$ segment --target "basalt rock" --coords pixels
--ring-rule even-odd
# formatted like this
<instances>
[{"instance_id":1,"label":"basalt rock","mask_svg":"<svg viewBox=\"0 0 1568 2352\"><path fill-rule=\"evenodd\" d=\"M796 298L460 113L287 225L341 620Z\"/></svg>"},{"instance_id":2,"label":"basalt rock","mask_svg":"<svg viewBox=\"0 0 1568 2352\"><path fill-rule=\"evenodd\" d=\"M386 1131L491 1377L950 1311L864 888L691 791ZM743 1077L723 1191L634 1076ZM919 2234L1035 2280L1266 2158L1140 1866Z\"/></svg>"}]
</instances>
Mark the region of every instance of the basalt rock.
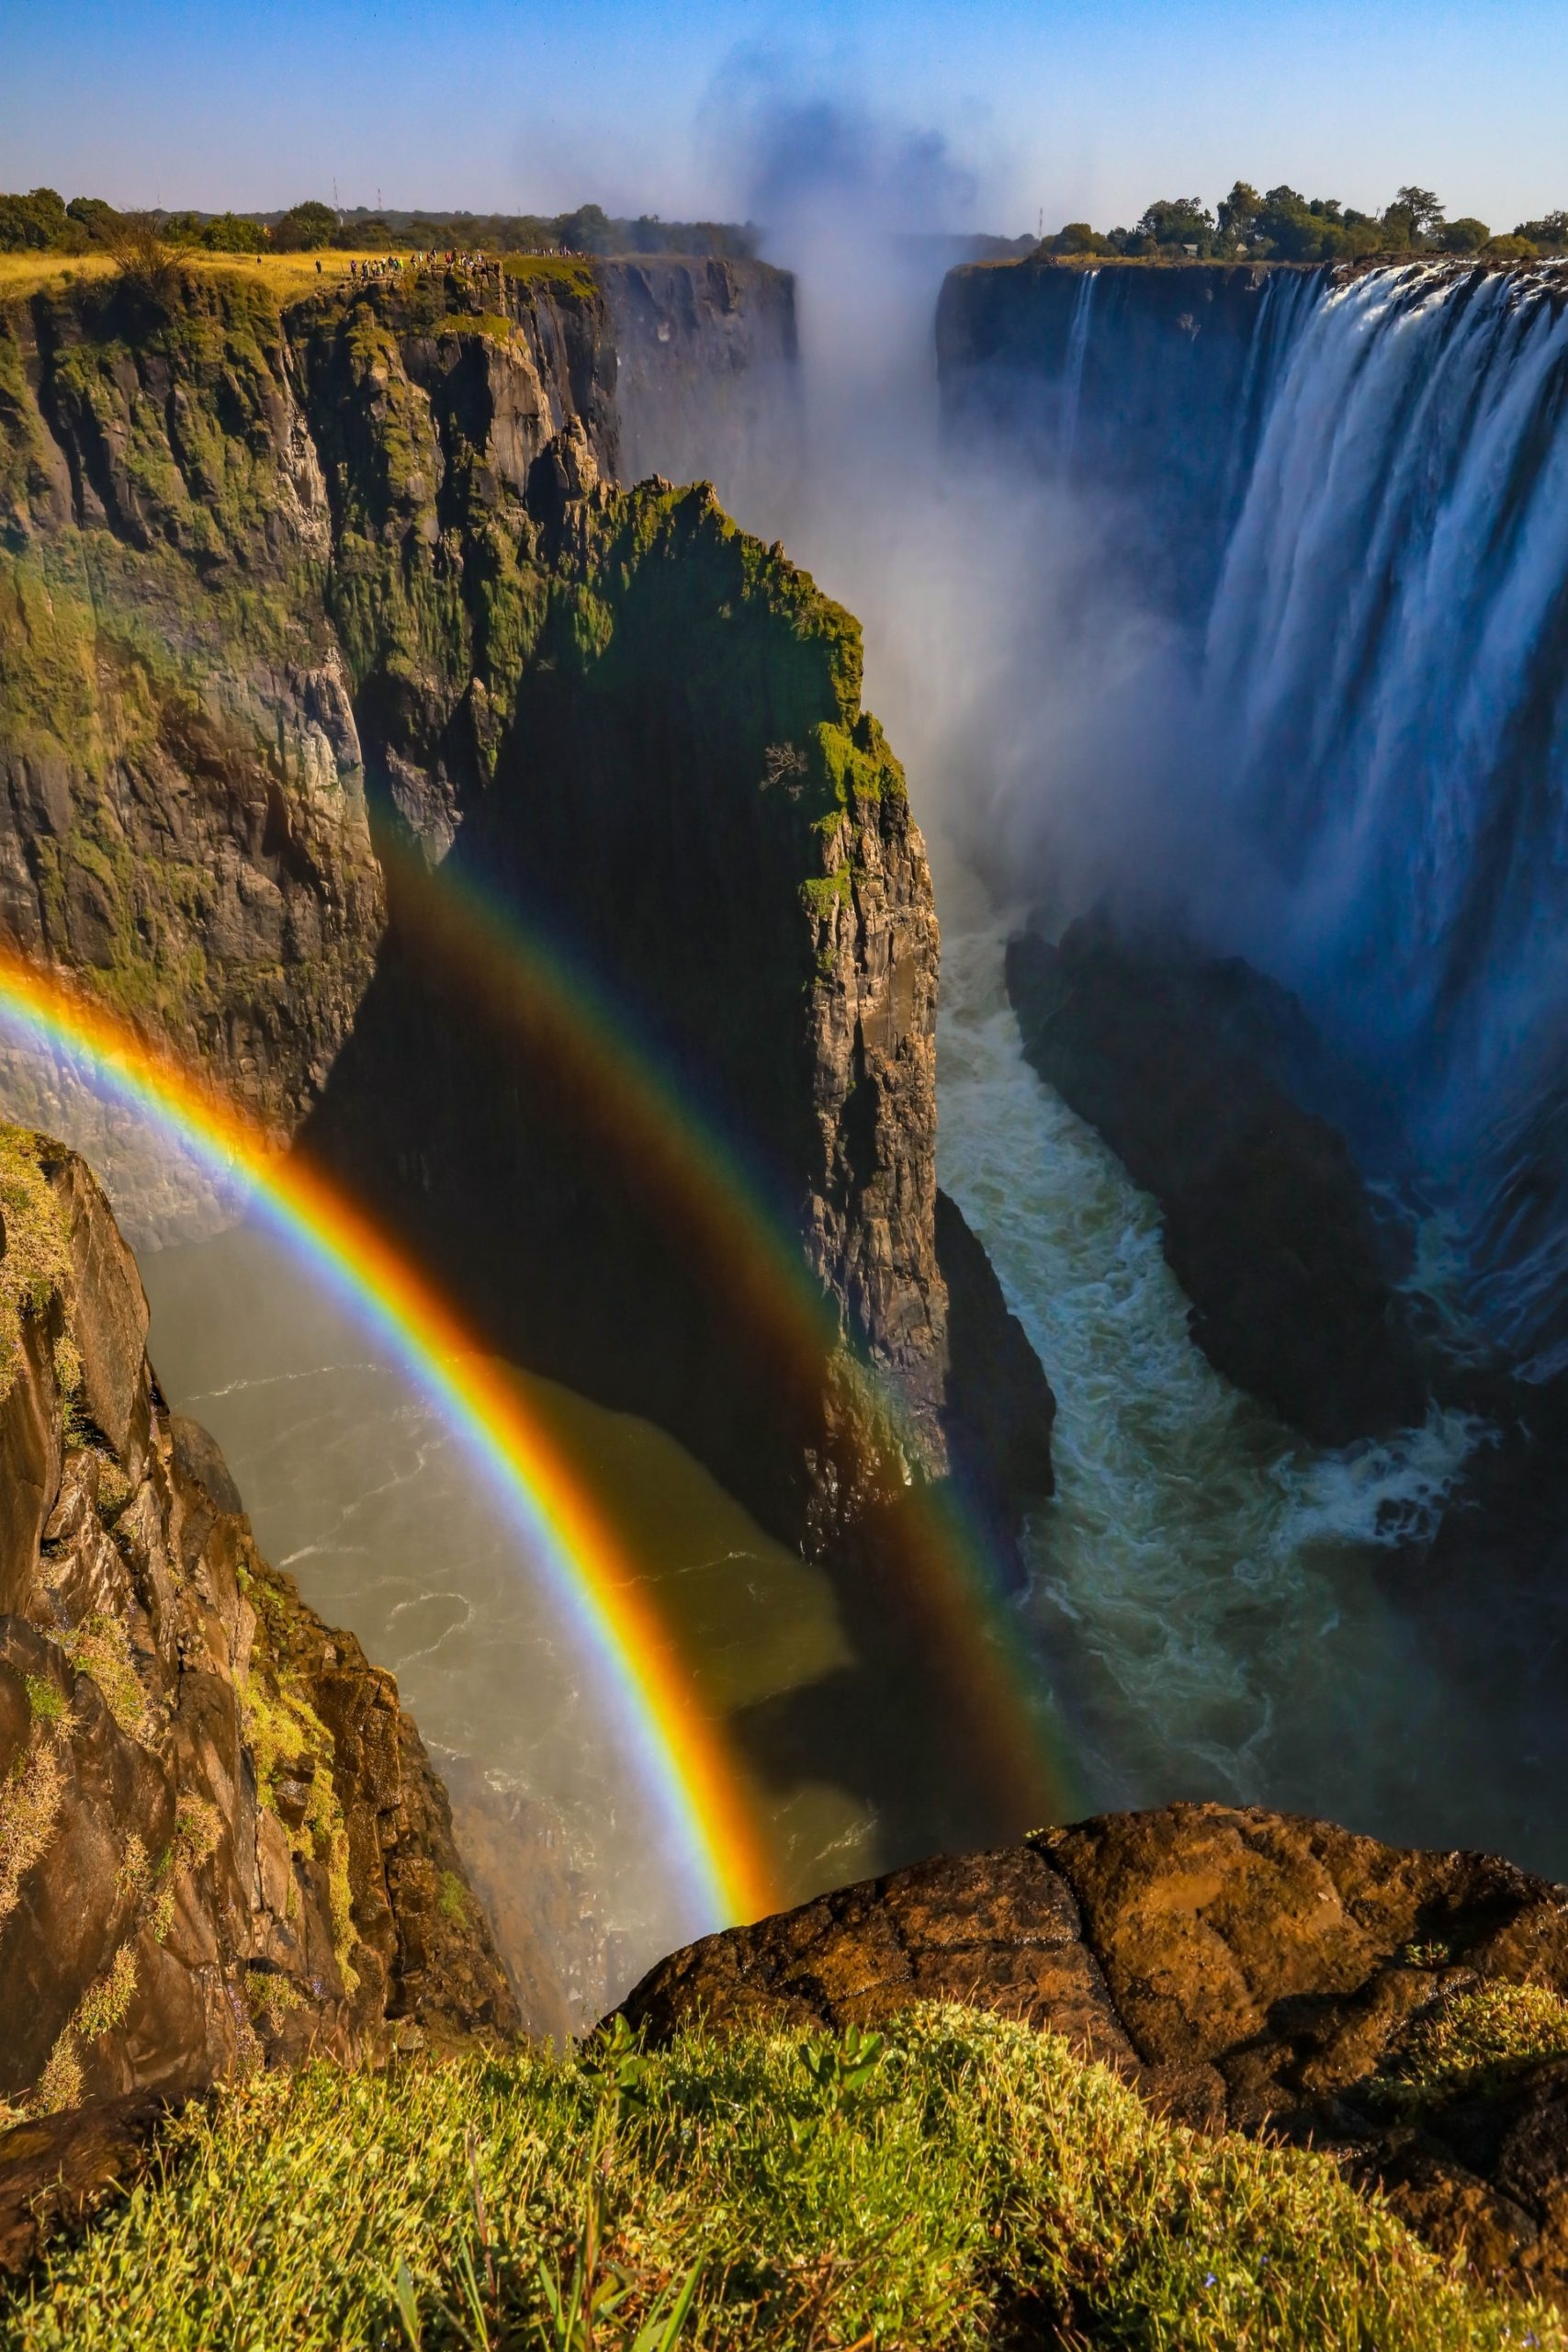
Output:
<instances>
[{"instance_id":1,"label":"basalt rock","mask_svg":"<svg viewBox=\"0 0 1568 2352\"><path fill-rule=\"evenodd\" d=\"M325 1626L257 1552L213 1441L165 1409L143 1351L148 1315L136 1270L96 1182L74 1154L11 1128L0 1132L6 1234L0 1280L15 1335L0 1379L0 2107L21 2130L0 2136L0 2180L59 2166L87 2193L123 2134L51 2120L88 2102L174 2100L234 2070L321 2050L346 2058L517 2030L518 2007L453 1845L447 1803L389 1676L369 1666L354 1638Z\"/></svg>"},{"instance_id":2,"label":"basalt rock","mask_svg":"<svg viewBox=\"0 0 1568 2352\"><path fill-rule=\"evenodd\" d=\"M1325 1118L1303 1109L1276 1072L1303 1018L1288 998L1237 965L1205 962L1181 950L1124 941L1101 921L1076 922L1056 946L1032 930L1009 943L1006 975L1030 1061L1076 1111L1096 1128L1164 1213L1164 1253L1190 1301L1191 1334L1218 1370L1318 1443L1335 1447L1419 1422L1427 1395L1416 1347L1393 1281L1395 1243L1380 1222L1343 1135Z\"/></svg>"},{"instance_id":3,"label":"basalt rock","mask_svg":"<svg viewBox=\"0 0 1568 2352\"><path fill-rule=\"evenodd\" d=\"M981 2005L1058 2032L1132 2081L1153 2105L1198 2129L1275 2134L1329 2153L1361 2187L1378 2186L1416 2231L1497 2283L1560 2299L1568 2289L1568 1891L1486 1855L1400 1850L1319 1821L1249 1809L1180 1804L1040 1833L1017 1849L927 1862L700 1943L660 1963L623 2005L630 2021L660 2039L685 2022L886 2026L915 2000L938 1999ZM1470 2044L1467 2063L1442 2075L1411 2062L1424 2037L1523 1986L1555 2021L1527 2043Z\"/></svg>"}]
</instances>

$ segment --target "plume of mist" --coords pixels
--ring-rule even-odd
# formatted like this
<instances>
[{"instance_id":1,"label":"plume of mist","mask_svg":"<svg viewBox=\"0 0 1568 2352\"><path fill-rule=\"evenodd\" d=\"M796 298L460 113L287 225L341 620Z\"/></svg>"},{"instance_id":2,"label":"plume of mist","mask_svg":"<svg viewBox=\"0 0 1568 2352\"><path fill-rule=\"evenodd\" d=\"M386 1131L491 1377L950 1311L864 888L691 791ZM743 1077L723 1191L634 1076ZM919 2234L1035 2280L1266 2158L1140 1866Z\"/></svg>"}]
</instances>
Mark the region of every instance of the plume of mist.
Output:
<instances>
[{"instance_id":1,"label":"plume of mist","mask_svg":"<svg viewBox=\"0 0 1568 2352\"><path fill-rule=\"evenodd\" d=\"M750 56L725 76L711 110L735 208L762 225L765 256L795 275L804 411L804 460L717 486L743 525L784 543L864 625L868 695L909 774L911 792L948 897L976 876L1004 908L1049 899L1066 914L1125 878L1130 851L1156 897L1182 860L1171 830L1185 801L1174 780L1187 759L1186 700L1176 630L1114 559L1115 514L1066 482L1035 477L974 431L942 429L934 319L944 273L968 254L997 181L943 130L894 121L853 92L814 88L786 69Z\"/></svg>"}]
</instances>

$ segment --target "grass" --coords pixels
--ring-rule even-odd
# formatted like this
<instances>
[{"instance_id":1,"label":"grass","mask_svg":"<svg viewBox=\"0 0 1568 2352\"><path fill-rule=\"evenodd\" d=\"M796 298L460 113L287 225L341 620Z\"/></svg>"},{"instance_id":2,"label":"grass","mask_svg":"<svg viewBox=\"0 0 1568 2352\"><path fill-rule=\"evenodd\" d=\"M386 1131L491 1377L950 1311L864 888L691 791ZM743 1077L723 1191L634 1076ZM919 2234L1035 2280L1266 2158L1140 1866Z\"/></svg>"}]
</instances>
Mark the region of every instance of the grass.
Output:
<instances>
[{"instance_id":1,"label":"grass","mask_svg":"<svg viewBox=\"0 0 1568 2352\"><path fill-rule=\"evenodd\" d=\"M266 288L281 303L323 287L347 281L349 261L383 260L389 257L387 251L352 253L332 251L243 255L194 252L180 255L181 266L195 275L228 274ZM47 288L114 277L118 265L107 255L74 255L39 251L0 254L0 300L27 299ZM400 249L405 262L412 248Z\"/></svg>"},{"instance_id":2,"label":"grass","mask_svg":"<svg viewBox=\"0 0 1568 2352\"><path fill-rule=\"evenodd\" d=\"M348 2075L317 2064L298 2075L256 2074L168 2129L153 2174L79 2244L59 2248L0 2309L0 2345L10 2346L534 2346L617 2352L672 2343L765 2352L1073 2344L1194 2352L1235 2346L1423 2352L1568 2343L1560 2322L1536 2306L1488 2303L1319 2157L1230 2138L1205 2140L1150 2116L1127 2087L1059 2041L971 2010L911 2011L889 2037L689 2036L650 2055L626 2038L559 2059L532 2051Z\"/></svg>"},{"instance_id":3,"label":"grass","mask_svg":"<svg viewBox=\"0 0 1568 2352\"><path fill-rule=\"evenodd\" d=\"M1414 2109L1428 2109L1457 2097L1495 2090L1536 2064L1568 2057L1568 2001L1543 1985L1493 1980L1451 1993L1419 2016L1404 2035L1378 2086L1382 2098L1393 2107Z\"/></svg>"},{"instance_id":4,"label":"grass","mask_svg":"<svg viewBox=\"0 0 1568 2352\"><path fill-rule=\"evenodd\" d=\"M43 1313L68 1281L70 1270L68 1234L61 1206L39 1165L41 1139L24 1129L0 1124L0 1212L4 1218L4 1250L0 1257L0 1399L9 1391L22 1363L22 1326L25 1319Z\"/></svg>"}]
</instances>

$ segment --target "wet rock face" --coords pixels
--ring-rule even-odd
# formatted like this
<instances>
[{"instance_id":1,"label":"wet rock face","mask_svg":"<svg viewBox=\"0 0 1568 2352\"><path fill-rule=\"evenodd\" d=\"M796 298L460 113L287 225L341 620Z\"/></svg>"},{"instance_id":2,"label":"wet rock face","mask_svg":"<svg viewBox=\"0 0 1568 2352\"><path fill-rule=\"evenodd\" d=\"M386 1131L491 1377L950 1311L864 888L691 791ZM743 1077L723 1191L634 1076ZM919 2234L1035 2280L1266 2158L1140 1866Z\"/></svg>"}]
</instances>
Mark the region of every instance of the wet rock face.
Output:
<instances>
[{"instance_id":1,"label":"wet rock face","mask_svg":"<svg viewBox=\"0 0 1568 2352\"><path fill-rule=\"evenodd\" d=\"M1274 1073L1282 1054L1268 1055L1290 1023L1291 1001L1241 968L1122 941L1103 922L1075 923L1056 946L1032 931L1009 943L1006 975L1030 1061L1077 1113L1093 1125L1164 1211L1164 1253L1190 1302L1191 1334L1218 1370L1318 1443L1334 1447L1417 1423L1427 1408L1426 1381L1391 1277L1392 1240L1374 1217L1370 1196L1341 1133L1299 1105Z\"/></svg>"},{"instance_id":2,"label":"wet rock face","mask_svg":"<svg viewBox=\"0 0 1568 2352\"><path fill-rule=\"evenodd\" d=\"M1568 2288L1568 2009L1533 2051L1516 2043L1441 2078L1410 2062L1433 2028L1522 1986L1551 2007L1568 1995L1568 1892L1486 1855L1400 1850L1314 1820L1213 1805L1179 1805L1039 1833L1020 1849L936 1860L694 1946L660 1964L627 1998L626 2015L658 2037L697 2018L842 2026L886 2020L922 1997L981 2004L1063 2033L1080 2050L1116 2067L1155 2104L1198 2128L1276 2133L1334 2153L1362 2186L1380 2185L1413 2228L1502 2283L1557 2297Z\"/></svg>"},{"instance_id":3,"label":"wet rock face","mask_svg":"<svg viewBox=\"0 0 1568 2352\"><path fill-rule=\"evenodd\" d=\"M453 1847L447 1803L389 1676L369 1667L354 1638L327 1628L257 1554L213 1441L164 1410L143 1351L148 1314L137 1273L97 1186L76 1157L7 1131L5 1150L35 1171L63 1239L65 1268L47 1306L26 1314L0 1408L0 1521L6 1530L0 1641L0 2109L38 2123L86 2101L185 2093L236 2068L318 2048L347 2056L518 2025L517 2007Z\"/></svg>"},{"instance_id":4,"label":"wet rock face","mask_svg":"<svg viewBox=\"0 0 1568 2352\"><path fill-rule=\"evenodd\" d=\"M791 275L761 262L670 256L609 262L599 266L615 334L623 479L631 483L656 473L678 481L711 480L725 504L756 529L758 514L781 512L794 487L803 458L795 287Z\"/></svg>"}]
</instances>

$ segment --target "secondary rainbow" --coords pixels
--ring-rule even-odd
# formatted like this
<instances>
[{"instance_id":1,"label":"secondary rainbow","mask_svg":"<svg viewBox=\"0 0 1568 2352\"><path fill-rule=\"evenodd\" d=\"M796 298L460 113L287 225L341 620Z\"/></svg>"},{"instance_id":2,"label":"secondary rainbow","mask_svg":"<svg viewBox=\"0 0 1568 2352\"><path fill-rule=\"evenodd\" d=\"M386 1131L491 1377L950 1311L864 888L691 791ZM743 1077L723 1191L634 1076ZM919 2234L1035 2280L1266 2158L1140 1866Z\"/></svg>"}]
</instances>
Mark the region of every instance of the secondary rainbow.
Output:
<instances>
[{"instance_id":1,"label":"secondary rainbow","mask_svg":"<svg viewBox=\"0 0 1568 2352\"><path fill-rule=\"evenodd\" d=\"M106 1089L175 1138L222 1179L241 1178L264 1215L320 1270L398 1359L462 1441L519 1524L613 1706L615 1732L668 1838L699 1926L711 1928L757 1917L777 1905L773 1872L735 1760L699 1702L692 1679L638 1581L635 1567L580 1480L520 1400L513 1383L404 1252L330 1177L296 1152L285 1157L254 1124L117 1018L47 973L0 946L0 1018L34 1042L81 1057Z\"/></svg>"}]
</instances>

